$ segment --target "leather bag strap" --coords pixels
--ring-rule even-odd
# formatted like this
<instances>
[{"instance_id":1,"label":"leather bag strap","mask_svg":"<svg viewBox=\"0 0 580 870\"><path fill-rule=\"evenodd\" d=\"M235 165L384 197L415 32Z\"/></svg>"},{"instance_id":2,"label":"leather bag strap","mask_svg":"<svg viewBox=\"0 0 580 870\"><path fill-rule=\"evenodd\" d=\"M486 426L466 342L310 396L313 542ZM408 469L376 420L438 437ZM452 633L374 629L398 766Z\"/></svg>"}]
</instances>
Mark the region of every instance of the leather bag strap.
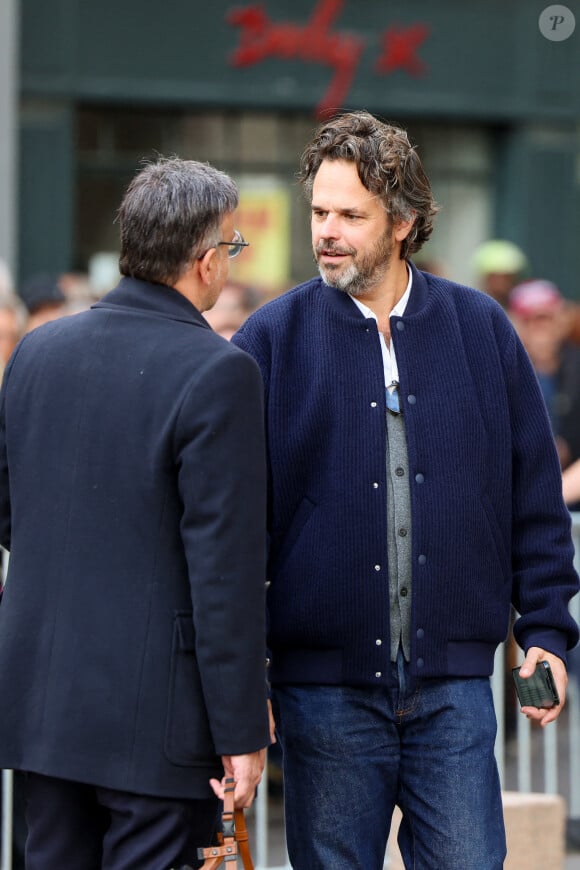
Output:
<instances>
[{"instance_id":1,"label":"leather bag strap","mask_svg":"<svg viewBox=\"0 0 580 870\"><path fill-rule=\"evenodd\" d=\"M198 857L205 860L200 870L216 870L223 862L227 870L238 870L238 854L241 856L244 870L255 870L250 852L249 839L243 809L234 809L234 797L235 781L231 778L227 778L225 782L224 798L222 816L222 833L218 835L219 845L198 849Z\"/></svg>"},{"instance_id":2,"label":"leather bag strap","mask_svg":"<svg viewBox=\"0 0 580 870\"><path fill-rule=\"evenodd\" d=\"M240 856L241 856L244 870L254 870L254 866L250 851L249 836L247 828L243 809L235 809L235 838L238 845Z\"/></svg>"}]
</instances>

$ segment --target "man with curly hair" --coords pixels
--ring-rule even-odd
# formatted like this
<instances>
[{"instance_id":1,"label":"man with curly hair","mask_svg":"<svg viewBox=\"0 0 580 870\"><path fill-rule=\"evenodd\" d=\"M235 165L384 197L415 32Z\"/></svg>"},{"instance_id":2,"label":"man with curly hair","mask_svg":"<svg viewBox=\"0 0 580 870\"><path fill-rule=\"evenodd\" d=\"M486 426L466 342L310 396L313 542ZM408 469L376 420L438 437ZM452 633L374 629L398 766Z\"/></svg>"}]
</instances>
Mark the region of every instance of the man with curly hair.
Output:
<instances>
[{"instance_id":1,"label":"man with curly hair","mask_svg":"<svg viewBox=\"0 0 580 870\"><path fill-rule=\"evenodd\" d=\"M536 378L512 326L499 305L483 293L417 270L410 259L430 236L437 209L425 171L405 132L362 112L354 112L322 124L303 154L301 176L311 203L313 252L321 274L254 312L232 340L256 358L265 382L269 468L269 639L273 698L283 750L287 835L294 870L381 870L394 804L403 810L399 841L406 868L500 870L506 851L499 779L494 758L496 722L489 680L496 648L507 637L511 603L520 612L514 635L526 654L522 675L530 676L540 660L551 664L562 703L566 687L566 651L578 641L578 631L566 605L578 588L568 514L562 501L559 465ZM524 713L544 726L558 717L562 704L552 709L523 708Z\"/></svg>"}]
</instances>

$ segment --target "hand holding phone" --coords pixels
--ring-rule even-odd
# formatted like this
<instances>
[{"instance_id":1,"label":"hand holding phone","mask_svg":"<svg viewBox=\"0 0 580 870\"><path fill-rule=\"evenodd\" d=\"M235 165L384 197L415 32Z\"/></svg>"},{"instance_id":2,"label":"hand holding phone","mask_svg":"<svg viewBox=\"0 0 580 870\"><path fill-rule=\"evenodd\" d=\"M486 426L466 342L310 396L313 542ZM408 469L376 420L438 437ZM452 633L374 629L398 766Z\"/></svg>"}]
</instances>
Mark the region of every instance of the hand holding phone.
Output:
<instances>
[{"instance_id":1,"label":"hand holding phone","mask_svg":"<svg viewBox=\"0 0 580 870\"><path fill-rule=\"evenodd\" d=\"M532 676L528 678L522 678L519 673L520 667L511 669L521 707L551 708L559 704L560 700L550 666L547 661L542 660L537 663L536 668Z\"/></svg>"}]
</instances>

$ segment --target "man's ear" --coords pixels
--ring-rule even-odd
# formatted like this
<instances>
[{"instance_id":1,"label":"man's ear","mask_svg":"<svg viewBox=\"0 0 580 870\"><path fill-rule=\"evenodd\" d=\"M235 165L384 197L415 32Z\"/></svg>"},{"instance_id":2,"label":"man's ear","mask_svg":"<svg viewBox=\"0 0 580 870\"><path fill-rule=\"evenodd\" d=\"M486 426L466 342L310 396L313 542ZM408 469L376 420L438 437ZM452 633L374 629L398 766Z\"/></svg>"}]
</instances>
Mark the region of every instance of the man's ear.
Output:
<instances>
[{"instance_id":1,"label":"man's ear","mask_svg":"<svg viewBox=\"0 0 580 870\"><path fill-rule=\"evenodd\" d=\"M415 220L415 216L414 213L410 220L404 221L400 221L395 224L393 228L394 238L397 242L402 242L406 239L410 232L414 224Z\"/></svg>"},{"instance_id":2,"label":"man's ear","mask_svg":"<svg viewBox=\"0 0 580 870\"><path fill-rule=\"evenodd\" d=\"M214 247L207 250L205 254L201 258L196 261L198 266L200 278L204 284L209 285L213 279L213 274L215 267L216 248Z\"/></svg>"}]
</instances>

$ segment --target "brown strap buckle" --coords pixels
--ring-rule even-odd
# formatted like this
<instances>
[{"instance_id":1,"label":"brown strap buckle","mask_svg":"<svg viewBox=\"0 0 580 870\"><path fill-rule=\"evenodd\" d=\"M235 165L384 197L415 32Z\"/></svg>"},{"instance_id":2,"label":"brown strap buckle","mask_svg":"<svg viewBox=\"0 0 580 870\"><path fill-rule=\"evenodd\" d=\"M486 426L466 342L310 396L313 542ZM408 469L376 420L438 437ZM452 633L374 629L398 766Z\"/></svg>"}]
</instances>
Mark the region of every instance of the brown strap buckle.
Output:
<instances>
[{"instance_id":1,"label":"brown strap buckle","mask_svg":"<svg viewBox=\"0 0 580 870\"><path fill-rule=\"evenodd\" d=\"M248 832L246 826L243 809L234 809L234 796L235 782L233 778L227 778L225 782L224 798L222 816L222 833L218 834L219 845L198 849L198 857L205 860L200 870L216 870L223 862L227 870L238 870L238 854L241 856L244 870L255 870L250 852Z\"/></svg>"}]
</instances>

